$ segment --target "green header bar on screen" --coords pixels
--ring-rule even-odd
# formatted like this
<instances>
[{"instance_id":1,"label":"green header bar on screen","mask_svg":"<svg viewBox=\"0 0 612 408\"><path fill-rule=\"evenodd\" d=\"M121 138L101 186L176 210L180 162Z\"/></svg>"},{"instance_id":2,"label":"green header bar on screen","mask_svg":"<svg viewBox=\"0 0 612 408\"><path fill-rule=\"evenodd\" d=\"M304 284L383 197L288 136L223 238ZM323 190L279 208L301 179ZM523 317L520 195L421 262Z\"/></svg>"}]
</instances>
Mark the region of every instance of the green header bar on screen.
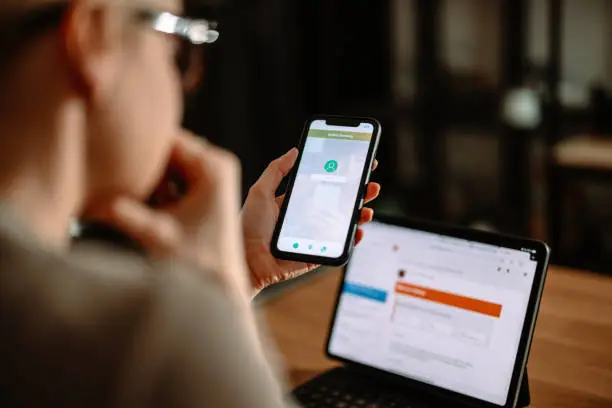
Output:
<instances>
[{"instance_id":1,"label":"green header bar on screen","mask_svg":"<svg viewBox=\"0 0 612 408\"><path fill-rule=\"evenodd\" d=\"M329 139L338 140L370 141L371 141L372 137L372 133L349 132L345 131L325 130L315 129L311 129L308 134L308 137Z\"/></svg>"}]
</instances>

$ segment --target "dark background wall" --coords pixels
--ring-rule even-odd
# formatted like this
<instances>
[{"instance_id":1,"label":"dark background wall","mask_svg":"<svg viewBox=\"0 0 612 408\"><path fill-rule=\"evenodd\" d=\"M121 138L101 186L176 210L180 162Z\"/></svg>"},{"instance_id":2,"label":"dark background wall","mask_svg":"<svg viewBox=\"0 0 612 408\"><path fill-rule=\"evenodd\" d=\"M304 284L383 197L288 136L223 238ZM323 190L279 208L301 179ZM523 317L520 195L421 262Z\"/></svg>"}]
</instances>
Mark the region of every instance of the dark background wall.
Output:
<instances>
[{"instance_id":1,"label":"dark background wall","mask_svg":"<svg viewBox=\"0 0 612 408\"><path fill-rule=\"evenodd\" d=\"M383 103L390 95L388 11L383 1L373 8L371 1L326 1L262 0L246 1L224 1L222 7L194 7L189 13L218 19L222 39L206 49L205 62L206 67L204 84L197 94L189 100L186 121L188 127L238 154L242 160L244 168L244 186L246 190L270 161L298 143L303 122L314 113L359 114L369 113L379 102Z\"/></svg>"},{"instance_id":2,"label":"dark background wall","mask_svg":"<svg viewBox=\"0 0 612 408\"><path fill-rule=\"evenodd\" d=\"M571 136L590 132L604 138L612 133L612 124L606 125L612 103L594 104L590 97L594 86L612 89L611 24L612 3L606 0L195 0L188 13L218 20L221 40L205 49L205 82L190 100L185 121L190 129L235 152L243 162L243 186L245 194L269 162L297 144L303 123L311 114L326 113L377 117L385 128L378 156L381 165L374 178L383 184L383 196L376 202L377 211L393 212L534 237L555 242L557 262L603 270L612 262L612 190L608 173L595 182L583 178L576 182L550 176L558 173L553 158L556 144ZM510 94L517 89L533 93L542 113L537 127L523 130L501 114Z\"/></svg>"}]
</instances>

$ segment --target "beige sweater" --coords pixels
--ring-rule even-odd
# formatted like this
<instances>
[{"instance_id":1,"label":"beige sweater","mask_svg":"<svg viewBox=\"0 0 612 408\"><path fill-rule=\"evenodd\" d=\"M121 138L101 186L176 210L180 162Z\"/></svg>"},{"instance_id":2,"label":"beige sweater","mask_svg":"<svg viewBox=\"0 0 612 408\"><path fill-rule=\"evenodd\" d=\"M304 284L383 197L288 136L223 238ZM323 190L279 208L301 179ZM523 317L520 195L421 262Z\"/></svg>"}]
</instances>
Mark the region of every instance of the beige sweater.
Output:
<instances>
[{"instance_id":1,"label":"beige sweater","mask_svg":"<svg viewBox=\"0 0 612 408\"><path fill-rule=\"evenodd\" d=\"M35 240L31 234L5 211L0 211L0 407L111 407L115 408L164 407L182 408L209 407L232 408L263 408L287 406L268 358L264 358L250 335L248 317L229 301L217 283L179 264L152 264L134 255L102 247L90 248L65 256L47 250Z\"/></svg>"}]
</instances>

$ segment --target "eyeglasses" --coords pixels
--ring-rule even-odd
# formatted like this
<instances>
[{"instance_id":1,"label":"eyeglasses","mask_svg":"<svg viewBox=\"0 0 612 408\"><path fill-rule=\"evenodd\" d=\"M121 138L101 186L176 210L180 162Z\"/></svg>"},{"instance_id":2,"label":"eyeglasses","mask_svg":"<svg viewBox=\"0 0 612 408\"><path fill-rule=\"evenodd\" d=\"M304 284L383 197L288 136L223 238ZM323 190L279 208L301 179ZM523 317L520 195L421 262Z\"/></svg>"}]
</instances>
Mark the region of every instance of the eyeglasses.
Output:
<instances>
[{"instance_id":1,"label":"eyeglasses","mask_svg":"<svg viewBox=\"0 0 612 408\"><path fill-rule=\"evenodd\" d=\"M189 81L193 84L193 72L202 70L199 66L202 62L197 59L200 54L197 48L203 44L211 44L216 42L220 36L216 23L201 19L191 19L174 15L167 12L162 12L135 10L138 20L147 23L154 31L175 36L182 40L177 55L177 64L183 76L191 76ZM58 28L70 7L66 2L45 6L29 12L15 23L11 24L5 24L4 28L0 29L0 69L6 60L12 58L30 42L40 35L54 28Z\"/></svg>"},{"instance_id":2,"label":"eyeglasses","mask_svg":"<svg viewBox=\"0 0 612 408\"><path fill-rule=\"evenodd\" d=\"M158 13L150 12L141 12L141 17L150 20L152 28L159 32L178 36L189 41L194 45L211 44L217 41L220 35L216 29L216 24L203 19L193 20L177 16L167 12Z\"/></svg>"},{"instance_id":3,"label":"eyeglasses","mask_svg":"<svg viewBox=\"0 0 612 408\"><path fill-rule=\"evenodd\" d=\"M177 16L167 12L158 13L154 12L140 12L139 17L144 20L155 30L159 32L176 36L181 40L179 48L176 57L176 62L183 79L183 87L185 92L189 92L194 90L200 82L203 69L202 45L215 43L219 39L220 33L216 30L217 24L204 19L199 19L195 20Z\"/></svg>"}]
</instances>

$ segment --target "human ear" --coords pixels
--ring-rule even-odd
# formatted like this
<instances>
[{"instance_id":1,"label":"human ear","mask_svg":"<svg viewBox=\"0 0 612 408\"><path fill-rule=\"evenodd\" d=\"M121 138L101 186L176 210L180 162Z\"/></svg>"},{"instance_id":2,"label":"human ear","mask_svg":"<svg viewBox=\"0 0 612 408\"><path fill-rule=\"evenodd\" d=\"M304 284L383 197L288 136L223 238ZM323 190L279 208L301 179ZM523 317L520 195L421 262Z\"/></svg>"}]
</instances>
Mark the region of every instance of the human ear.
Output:
<instances>
[{"instance_id":1,"label":"human ear","mask_svg":"<svg viewBox=\"0 0 612 408\"><path fill-rule=\"evenodd\" d=\"M122 21L118 11L102 4L93 4L86 1L74 1L64 20L62 28L62 44L72 80L76 90L90 100L99 99L107 90L112 89L120 72L120 63L122 40Z\"/></svg>"}]
</instances>

